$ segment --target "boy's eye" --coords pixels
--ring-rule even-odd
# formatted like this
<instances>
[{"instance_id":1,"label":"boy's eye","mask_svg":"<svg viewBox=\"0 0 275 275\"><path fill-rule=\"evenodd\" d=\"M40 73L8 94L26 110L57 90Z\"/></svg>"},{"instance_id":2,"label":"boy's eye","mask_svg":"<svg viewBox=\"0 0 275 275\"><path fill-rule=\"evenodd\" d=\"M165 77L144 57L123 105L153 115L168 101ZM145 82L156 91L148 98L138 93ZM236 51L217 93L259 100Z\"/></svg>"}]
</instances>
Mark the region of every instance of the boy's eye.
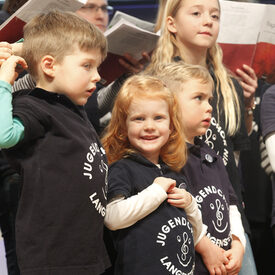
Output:
<instances>
[{"instance_id":1,"label":"boy's eye","mask_svg":"<svg viewBox=\"0 0 275 275\"><path fill-rule=\"evenodd\" d=\"M212 17L213 19L218 20L220 19L219 15L217 14L213 14Z\"/></svg>"},{"instance_id":2,"label":"boy's eye","mask_svg":"<svg viewBox=\"0 0 275 275\"><path fill-rule=\"evenodd\" d=\"M202 99L202 96L196 96L195 99L199 101Z\"/></svg>"},{"instance_id":3,"label":"boy's eye","mask_svg":"<svg viewBox=\"0 0 275 275\"><path fill-rule=\"evenodd\" d=\"M92 65L91 67L91 64L87 63L88 64L84 64L84 68L89 69L87 70L91 69Z\"/></svg>"}]
</instances>

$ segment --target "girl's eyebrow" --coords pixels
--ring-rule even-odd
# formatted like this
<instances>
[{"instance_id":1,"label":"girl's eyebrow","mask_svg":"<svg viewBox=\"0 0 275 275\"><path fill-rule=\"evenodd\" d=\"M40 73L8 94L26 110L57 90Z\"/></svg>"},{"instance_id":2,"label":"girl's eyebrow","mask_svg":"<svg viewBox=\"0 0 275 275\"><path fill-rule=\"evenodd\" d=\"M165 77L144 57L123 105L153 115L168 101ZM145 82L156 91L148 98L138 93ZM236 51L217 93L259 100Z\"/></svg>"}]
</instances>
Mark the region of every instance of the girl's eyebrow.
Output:
<instances>
[{"instance_id":1,"label":"girl's eyebrow","mask_svg":"<svg viewBox=\"0 0 275 275\"><path fill-rule=\"evenodd\" d=\"M214 7L210 9L212 11L210 12L216 11L220 12L220 8L219 8ZM191 8L198 7L196 8L201 8L204 6L202 5L194 5L189 8Z\"/></svg>"}]
</instances>

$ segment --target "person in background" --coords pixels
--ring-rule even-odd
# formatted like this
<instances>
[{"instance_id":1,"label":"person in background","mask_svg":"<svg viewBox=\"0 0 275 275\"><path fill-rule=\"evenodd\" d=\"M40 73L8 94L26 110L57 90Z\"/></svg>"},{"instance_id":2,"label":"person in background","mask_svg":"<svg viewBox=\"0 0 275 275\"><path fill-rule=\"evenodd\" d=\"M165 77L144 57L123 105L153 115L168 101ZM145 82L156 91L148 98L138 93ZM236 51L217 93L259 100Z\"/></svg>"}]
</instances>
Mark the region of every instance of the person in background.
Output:
<instances>
[{"instance_id":1,"label":"person in background","mask_svg":"<svg viewBox=\"0 0 275 275\"><path fill-rule=\"evenodd\" d=\"M152 55L152 61L147 68L149 70L160 65L182 60L188 64L201 65L207 68L212 75L215 85L212 104L213 110L210 128L206 132L202 139L222 157L228 173L230 181L239 199L238 208L242 216L242 221L246 232L250 233L249 225L244 213L243 204L242 189L239 172L235 158L238 159L239 151L249 149L249 142L247 132L251 130L252 126L252 120L245 111L253 108L254 100L254 95L257 84L257 79L253 70L248 67L244 66L247 70L241 73L243 80L240 85L237 80L230 75L222 62L222 53L217 41L219 30L220 7L218 0L209 0L205 1L199 0L167 0L166 6L164 10L163 20L160 38L157 47ZM247 243L243 264L243 269L244 274L257 274L248 236L246 233ZM244 91L246 94L244 102L243 95ZM243 92L241 85L246 87ZM249 270L244 270L246 268L252 268Z\"/></svg>"},{"instance_id":2,"label":"person in background","mask_svg":"<svg viewBox=\"0 0 275 275\"><path fill-rule=\"evenodd\" d=\"M249 138L251 145L251 150L240 152L240 161L239 166L242 176L242 182L244 190L244 194L245 212L248 219L251 231L250 239L255 261L258 274L262 275L269 274L275 274L275 264L273 259L275 258L275 245L272 241L271 217L272 209L272 193L274 189L271 178L272 170L269 160L265 144L263 140L262 131L262 125L260 119L260 111L262 103L262 99L265 92L274 81L271 74L270 76L261 76L258 80L258 85L254 97L255 107L247 110L248 114L253 121L253 126L249 134ZM256 1L248 0L244 1L240 0L239 2L247 2L263 4L274 4L275 1Z\"/></svg>"},{"instance_id":3,"label":"person in background","mask_svg":"<svg viewBox=\"0 0 275 275\"><path fill-rule=\"evenodd\" d=\"M112 7L108 5L108 1L104 0L88 0L86 4L78 10L76 12L78 15L90 22L96 26L104 33L107 29L109 21L109 17L113 12L113 7Z\"/></svg>"},{"instance_id":4,"label":"person in background","mask_svg":"<svg viewBox=\"0 0 275 275\"><path fill-rule=\"evenodd\" d=\"M243 89L244 95L245 100L246 100L248 105L250 106L249 104L253 105L254 97L255 92L258 84L257 83L257 77L254 71L251 67L246 64L243 64L242 68L239 68L234 72L238 78ZM163 19L165 8L165 6L167 2L167 0L159 0L159 6L157 15L156 20L155 28L155 32L161 31L162 25L166 22ZM250 120L248 120L248 126L250 130L252 125Z\"/></svg>"},{"instance_id":5,"label":"person in background","mask_svg":"<svg viewBox=\"0 0 275 275\"><path fill-rule=\"evenodd\" d=\"M262 103L262 98L266 91L271 85L263 78L258 79L258 87L255 94L255 109L250 114L253 118L253 124L252 131L249 137L251 145L251 149L247 151L242 151L240 155L240 162L239 164L242 175L242 180L245 191L244 196L245 208L245 212L249 222L251 230L250 239L258 274L275 274L275 264L273 259L275 258L275 247L272 241L271 225L272 199L272 184L271 180L272 168L270 164L265 144L263 140L262 131L262 125L260 119L260 111Z\"/></svg>"},{"instance_id":6,"label":"person in background","mask_svg":"<svg viewBox=\"0 0 275 275\"><path fill-rule=\"evenodd\" d=\"M10 16L11 15L24 4L29 0L5 0L3 4L2 8L0 12L0 24L1 24L9 18Z\"/></svg>"},{"instance_id":7,"label":"person in background","mask_svg":"<svg viewBox=\"0 0 275 275\"><path fill-rule=\"evenodd\" d=\"M270 222L273 238L273 256L275 253L275 148L275 114L274 110L275 102L275 84L269 87L266 91L263 96L260 113L260 117L262 126L262 133L263 139L265 143L272 171L271 173L272 191L272 205L271 222ZM275 269L273 261L273 270Z\"/></svg>"},{"instance_id":8,"label":"person in background","mask_svg":"<svg viewBox=\"0 0 275 275\"><path fill-rule=\"evenodd\" d=\"M95 89L100 77L97 70L107 53L107 42L103 34L94 26L73 13L54 11L36 16L25 25L24 32L23 58L13 55L2 63L0 71L0 105L0 148L5 148L4 152L10 162L22 175L22 190L16 218L16 249L21 275L37 274L41 275L52 274L68 275L81 274L86 275L102 273L110 264L103 240L103 225L105 213L107 189L106 177L108 168L104 150L94 129L88 119L83 107ZM18 75L17 63L24 69L28 68L37 85L35 89L21 91L11 96L11 86Z\"/></svg>"}]
</instances>

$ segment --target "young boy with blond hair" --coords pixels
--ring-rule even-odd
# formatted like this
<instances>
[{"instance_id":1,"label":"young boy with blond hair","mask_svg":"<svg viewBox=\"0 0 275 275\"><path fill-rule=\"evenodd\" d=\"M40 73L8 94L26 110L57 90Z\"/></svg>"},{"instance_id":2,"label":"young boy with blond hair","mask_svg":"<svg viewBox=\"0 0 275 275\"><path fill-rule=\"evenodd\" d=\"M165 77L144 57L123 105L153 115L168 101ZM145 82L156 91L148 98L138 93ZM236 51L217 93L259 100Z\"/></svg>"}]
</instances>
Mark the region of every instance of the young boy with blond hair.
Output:
<instances>
[{"instance_id":1,"label":"young boy with blond hair","mask_svg":"<svg viewBox=\"0 0 275 275\"><path fill-rule=\"evenodd\" d=\"M188 180L188 184L189 192L195 197L201 211L203 223L207 226L207 231L206 235L215 245L216 257L214 253L206 253L197 249L195 269L195 274L208 274L208 270L211 274L218 268L222 274L226 273L231 274L237 274L240 270L246 243L243 226L237 206L238 200L228 176L225 166L221 157L203 141L199 137L205 134L210 125L213 109L211 103L213 96L213 92L214 84L211 76L206 68L198 65L188 65L182 61L160 66L154 73L158 75L170 90L176 94L181 109L182 117L182 122L188 147L188 157L187 162L182 170ZM220 252L216 248L220 248L220 251L227 257L228 261L221 262L217 261L219 256L222 259Z\"/></svg>"},{"instance_id":2,"label":"young boy with blond hair","mask_svg":"<svg viewBox=\"0 0 275 275\"><path fill-rule=\"evenodd\" d=\"M21 274L37 274L41 275L52 274L80 275L101 274L110 265L103 241L103 222L105 214L107 183L107 163L104 151L93 127L86 116L83 106L96 88L96 82L100 80L97 69L106 55L106 40L101 32L86 21L71 13L53 11L33 18L24 28L24 36L23 57L11 56L2 64L0 72L0 145L11 163L17 168L23 178L21 194L16 223L16 241L18 261ZM36 89L18 91L12 100L11 86L16 78L18 64L27 69L37 82Z\"/></svg>"}]
</instances>

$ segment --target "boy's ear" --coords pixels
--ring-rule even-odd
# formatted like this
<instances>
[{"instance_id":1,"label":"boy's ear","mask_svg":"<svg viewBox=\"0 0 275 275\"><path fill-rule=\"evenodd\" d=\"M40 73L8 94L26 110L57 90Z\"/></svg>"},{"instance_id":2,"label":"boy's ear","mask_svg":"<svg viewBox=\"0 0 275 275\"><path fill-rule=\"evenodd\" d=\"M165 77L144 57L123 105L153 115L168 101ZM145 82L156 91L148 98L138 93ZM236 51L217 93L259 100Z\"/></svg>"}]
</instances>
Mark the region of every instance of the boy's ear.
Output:
<instances>
[{"instance_id":1,"label":"boy's ear","mask_svg":"<svg viewBox=\"0 0 275 275\"><path fill-rule=\"evenodd\" d=\"M47 55L43 57L40 63L43 73L49 77L54 77L55 67L56 61L54 57L50 55Z\"/></svg>"},{"instance_id":2,"label":"boy's ear","mask_svg":"<svg viewBox=\"0 0 275 275\"><path fill-rule=\"evenodd\" d=\"M167 27L170 32L175 34L176 32L177 34L177 30L174 20L174 18L170 16L168 16L167 19Z\"/></svg>"}]
</instances>

